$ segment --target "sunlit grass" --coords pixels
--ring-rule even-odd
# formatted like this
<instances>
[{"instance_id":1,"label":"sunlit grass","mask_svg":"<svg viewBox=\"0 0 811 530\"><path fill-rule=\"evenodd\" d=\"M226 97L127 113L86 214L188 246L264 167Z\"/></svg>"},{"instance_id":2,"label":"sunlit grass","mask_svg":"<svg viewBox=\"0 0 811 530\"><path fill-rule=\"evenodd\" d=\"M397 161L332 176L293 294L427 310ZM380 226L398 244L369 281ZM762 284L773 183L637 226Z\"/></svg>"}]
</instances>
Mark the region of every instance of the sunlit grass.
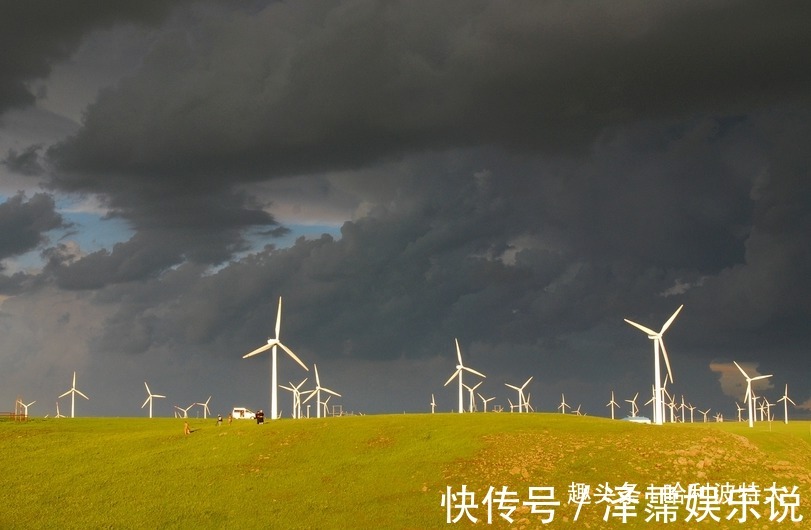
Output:
<instances>
[{"instance_id":1,"label":"sunlit grass","mask_svg":"<svg viewBox=\"0 0 811 530\"><path fill-rule=\"evenodd\" d=\"M182 419L33 419L26 423L0 422L0 446L3 452L2 490L5 507L0 513L0 528L414 528L447 528L441 497L449 486L455 492L465 484L479 503L490 486L510 488L524 501L530 486L552 486L561 505L556 509L555 524L586 528L685 528L676 524L645 523L641 505L635 521L603 523L604 505L584 505L577 522L573 521L575 507L567 503L567 489L572 482L619 485L633 482L641 492L649 485L704 483L756 483L765 488L773 483L800 488L803 525L811 521L807 505L811 496L811 424L804 422L757 424L755 430L738 423L719 423L652 426L558 414L488 414L391 415L278 421L260 425L245 421L217 427L213 420L189 420L194 433L184 436ZM520 505L510 526L496 515L493 526L536 528L541 518ZM766 507L760 507L764 516L754 528L791 528L789 521L769 524ZM733 520L707 528L751 528ZM486 511L481 503L475 514L486 523Z\"/></svg>"}]
</instances>

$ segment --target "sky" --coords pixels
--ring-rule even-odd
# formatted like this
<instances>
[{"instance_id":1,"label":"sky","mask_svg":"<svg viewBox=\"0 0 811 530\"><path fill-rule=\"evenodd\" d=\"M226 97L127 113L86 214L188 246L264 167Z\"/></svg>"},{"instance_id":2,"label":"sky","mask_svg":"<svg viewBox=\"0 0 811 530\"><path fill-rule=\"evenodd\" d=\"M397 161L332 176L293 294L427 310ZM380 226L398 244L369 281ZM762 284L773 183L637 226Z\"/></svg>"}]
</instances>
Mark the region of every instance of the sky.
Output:
<instances>
[{"instance_id":1,"label":"sky","mask_svg":"<svg viewBox=\"0 0 811 530\"><path fill-rule=\"evenodd\" d=\"M455 372L457 338L466 365L487 375L477 391L505 408L525 380L535 411L555 411L561 399L592 416L608 416L612 390L624 416L635 393L642 407L654 379L652 342L623 318L658 330L678 307L685 306L664 336L673 376L667 389L694 406L734 420L746 386L733 360L753 376L774 374L753 387L774 404L788 386L792 417L811 417L811 173L811 4L800 1L406 1L242 2L200 1L82 2L36 0L0 4L0 330L0 409L11 410L18 397L30 403L32 416L55 415L58 396L70 388L75 370L78 388L91 399L76 402L77 416L143 416L144 382L167 399L154 402L156 416L211 398L211 412L226 414L235 406L270 409L270 356L241 357L273 336L278 300L283 299L281 339L311 370L279 354L279 383L314 385L313 363L318 365L322 385L342 394L331 401L354 413L429 412L432 393L441 412L457 409ZM283 417L290 415L291 394L279 392Z\"/></svg>"}]
</instances>

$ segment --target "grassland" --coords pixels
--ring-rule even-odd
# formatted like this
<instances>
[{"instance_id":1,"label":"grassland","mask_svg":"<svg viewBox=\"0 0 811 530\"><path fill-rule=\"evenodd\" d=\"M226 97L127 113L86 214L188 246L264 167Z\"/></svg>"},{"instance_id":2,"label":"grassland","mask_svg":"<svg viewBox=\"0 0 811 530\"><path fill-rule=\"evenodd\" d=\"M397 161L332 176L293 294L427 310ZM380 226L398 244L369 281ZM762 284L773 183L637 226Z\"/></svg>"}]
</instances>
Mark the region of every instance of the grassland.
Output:
<instances>
[{"instance_id":1,"label":"grassland","mask_svg":"<svg viewBox=\"0 0 811 530\"><path fill-rule=\"evenodd\" d=\"M0 448L2 456L0 528L261 528L422 529L472 526L464 516L458 523L448 524L441 500L448 487L456 493L464 486L475 493L477 527L487 526L487 511L481 501L490 486L515 491L521 502L528 500L529 486L552 486L559 504L552 524L541 525L541 517L519 503L510 525L494 511L493 528L811 528L811 424L805 422L757 424L755 430L738 423L679 424L656 427L609 420L556 414L421 414L281 420L260 425L246 421L217 427L213 420L189 420L194 433L184 436L182 419L32 419L25 423L0 422ZM802 523L770 522L768 506L759 505L760 521L750 513L746 523L730 520L685 524L683 511L675 523L646 522L641 500L636 517L623 524L615 517L604 523L605 504L585 505L575 522L575 506L567 503L567 489L573 481L589 485L635 483L642 492L649 485L716 483L798 486Z\"/></svg>"}]
</instances>

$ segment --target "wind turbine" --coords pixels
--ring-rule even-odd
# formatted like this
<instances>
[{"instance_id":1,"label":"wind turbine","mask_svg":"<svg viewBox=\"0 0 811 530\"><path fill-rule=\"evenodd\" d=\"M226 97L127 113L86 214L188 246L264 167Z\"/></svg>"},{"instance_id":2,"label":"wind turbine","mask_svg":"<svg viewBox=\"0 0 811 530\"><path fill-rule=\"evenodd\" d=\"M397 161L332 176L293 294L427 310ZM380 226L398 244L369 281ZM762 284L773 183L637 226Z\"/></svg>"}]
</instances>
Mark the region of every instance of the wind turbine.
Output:
<instances>
[{"instance_id":1,"label":"wind turbine","mask_svg":"<svg viewBox=\"0 0 811 530\"><path fill-rule=\"evenodd\" d=\"M474 391L484 382L481 381L472 387L463 384L464 388L468 390L469 394L469 402L468 409L470 413L476 412L477 408L475 404L475 400Z\"/></svg>"},{"instance_id":2,"label":"wind turbine","mask_svg":"<svg viewBox=\"0 0 811 530\"><path fill-rule=\"evenodd\" d=\"M59 408L59 403L60 402L56 401L56 414L55 418L63 418L66 416L62 415L61 414Z\"/></svg>"},{"instance_id":3,"label":"wind turbine","mask_svg":"<svg viewBox=\"0 0 811 530\"><path fill-rule=\"evenodd\" d=\"M559 409L561 410L561 413L565 414L565 408L568 407L571 409L571 406L566 403L564 394L563 393L561 394L562 398L562 399L561 403L558 408Z\"/></svg>"},{"instance_id":4,"label":"wind turbine","mask_svg":"<svg viewBox=\"0 0 811 530\"><path fill-rule=\"evenodd\" d=\"M435 408L436 406L434 394L432 393L431 395L432 397L430 405L431 405L431 412L432 414L435 413Z\"/></svg>"},{"instance_id":5,"label":"wind turbine","mask_svg":"<svg viewBox=\"0 0 811 530\"><path fill-rule=\"evenodd\" d=\"M174 408L178 410L178 411L182 411L182 416L179 417L184 418L188 418L188 411L197 403L192 403L192 404L185 408L180 407L174 404Z\"/></svg>"},{"instance_id":6,"label":"wind turbine","mask_svg":"<svg viewBox=\"0 0 811 530\"><path fill-rule=\"evenodd\" d=\"M752 390L752 381L769 378L773 376L771 374L754 377L750 377L741 367L736 361L732 361L746 379L747 384L746 395L744 401L748 401L748 423L750 428L753 428L754 418L754 396Z\"/></svg>"},{"instance_id":7,"label":"wind turbine","mask_svg":"<svg viewBox=\"0 0 811 530\"><path fill-rule=\"evenodd\" d=\"M84 394L76 388L76 373L74 370L73 377L73 381L71 389L59 396L61 398L71 393L71 418L74 418L75 406L75 395L77 394L89 401L89 398Z\"/></svg>"},{"instance_id":8,"label":"wind turbine","mask_svg":"<svg viewBox=\"0 0 811 530\"><path fill-rule=\"evenodd\" d=\"M275 329L275 338L268 338L267 343L242 357L247 358L272 348L271 395L271 415L270 419L274 420L278 418L278 397L277 374L277 346L280 347L306 370L308 371L307 366L285 345L280 340L280 328L282 305L282 298L280 296L279 299Z\"/></svg>"},{"instance_id":9,"label":"wind turbine","mask_svg":"<svg viewBox=\"0 0 811 530\"><path fill-rule=\"evenodd\" d=\"M532 376L520 387L505 383L505 387L506 386L515 390L518 392L518 406L519 412L529 412L529 407L528 400L524 394L524 390L533 378L535 376Z\"/></svg>"},{"instance_id":10,"label":"wind turbine","mask_svg":"<svg viewBox=\"0 0 811 530\"><path fill-rule=\"evenodd\" d=\"M699 411L703 416L703 422L706 423L707 421L707 415L711 409L707 409L706 411L701 411L703 410L698 409Z\"/></svg>"},{"instance_id":11,"label":"wind turbine","mask_svg":"<svg viewBox=\"0 0 811 530\"><path fill-rule=\"evenodd\" d=\"M742 417L742 413L744 409L745 410L744 408L740 406L740 404L736 401L738 423L743 421Z\"/></svg>"},{"instance_id":12,"label":"wind turbine","mask_svg":"<svg viewBox=\"0 0 811 530\"><path fill-rule=\"evenodd\" d=\"M655 395L654 406L654 424L661 425L663 422L664 412L664 408L661 390L662 387L659 354L660 347L665 361L668 376L673 383L673 379L668 357L662 337L664 333L670 326L684 306L682 304L664 324L658 333L649 328L627 319L624 319L627 323L639 329L647 334L649 339L653 340L654 344L654 391Z\"/></svg>"},{"instance_id":13,"label":"wind turbine","mask_svg":"<svg viewBox=\"0 0 811 530\"><path fill-rule=\"evenodd\" d=\"M293 385L290 381L290 387L280 385L281 388L291 391L293 395L293 406L291 414L292 418L301 418L301 396L302 392L300 390L301 386L307 381L307 377L297 385Z\"/></svg>"},{"instance_id":14,"label":"wind turbine","mask_svg":"<svg viewBox=\"0 0 811 530\"><path fill-rule=\"evenodd\" d=\"M204 402L198 402L194 404L199 405L204 408L203 409L204 415L204 419L207 419L207 414L211 413L210 412L208 405L212 396L209 396L207 400Z\"/></svg>"},{"instance_id":15,"label":"wind turbine","mask_svg":"<svg viewBox=\"0 0 811 530\"><path fill-rule=\"evenodd\" d=\"M24 404L22 400L18 399L17 401L18 405L24 409L24 417L27 421L28 415L28 408L35 403L36 403L36 400L31 402L32 403Z\"/></svg>"},{"instance_id":16,"label":"wind turbine","mask_svg":"<svg viewBox=\"0 0 811 530\"><path fill-rule=\"evenodd\" d=\"M486 398L482 395L479 393L477 393L482 401L483 403L483 412L487 413L487 403L492 400L496 398L494 397Z\"/></svg>"},{"instance_id":17,"label":"wind turbine","mask_svg":"<svg viewBox=\"0 0 811 530\"><path fill-rule=\"evenodd\" d=\"M316 396L316 402L317 418L321 418L321 404L326 402L329 398L322 403L320 396L321 391L340 397L340 394L329 389L321 386L320 383L319 373L318 372L317 367L314 363L314 369L316 381L316 387L305 400L305 403L310 400L314 396Z\"/></svg>"},{"instance_id":18,"label":"wind turbine","mask_svg":"<svg viewBox=\"0 0 811 530\"><path fill-rule=\"evenodd\" d=\"M609 407L610 407L611 413L611 420L615 419L614 409L615 407L619 408L618 404L615 400L614 392L612 389L611 394L611 401L605 405Z\"/></svg>"},{"instance_id":19,"label":"wind turbine","mask_svg":"<svg viewBox=\"0 0 811 530\"><path fill-rule=\"evenodd\" d=\"M795 406L797 406L795 402L788 397L787 390L787 383L785 386L784 396L776 401L784 401L784 423L786 424L788 423L787 406L788 402L791 402ZM27 414L27 408L26 410L26 416Z\"/></svg>"},{"instance_id":20,"label":"wind turbine","mask_svg":"<svg viewBox=\"0 0 811 530\"><path fill-rule=\"evenodd\" d=\"M486 378L485 375L471 368L464 366L462 360L460 347L457 339L455 339L458 363L456 366L456 370L443 386L447 386L454 378L458 377L458 402L459 404L458 413L464 413L463 390L463 371L467 371L481 377Z\"/></svg>"},{"instance_id":21,"label":"wind turbine","mask_svg":"<svg viewBox=\"0 0 811 530\"><path fill-rule=\"evenodd\" d=\"M144 382L148 396L141 408L143 409L148 402L149 406L149 418L153 418L153 408L152 406L153 398L163 398L167 397L163 395L152 394L146 382Z\"/></svg>"},{"instance_id":22,"label":"wind turbine","mask_svg":"<svg viewBox=\"0 0 811 530\"><path fill-rule=\"evenodd\" d=\"M637 392L634 397L634 398L630 400L626 399L625 401L631 404L631 414L632 418L637 416L638 408L636 404L636 400L638 397L639 393Z\"/></svg>"}]
</instances>

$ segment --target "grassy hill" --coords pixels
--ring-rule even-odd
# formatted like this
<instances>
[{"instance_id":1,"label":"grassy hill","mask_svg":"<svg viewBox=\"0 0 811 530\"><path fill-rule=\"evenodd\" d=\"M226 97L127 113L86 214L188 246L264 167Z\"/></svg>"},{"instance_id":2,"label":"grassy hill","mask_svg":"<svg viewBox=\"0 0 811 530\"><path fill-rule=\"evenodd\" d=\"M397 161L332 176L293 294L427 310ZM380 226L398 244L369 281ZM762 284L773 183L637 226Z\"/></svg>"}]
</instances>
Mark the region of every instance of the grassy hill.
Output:
<instances>
[{"instance_id":1,"label":"grassy hill","mask_svg":"<svg viewBox=\"0 0 811 530\"><path fill-rule=\"evenodd\" d=\"M214 420L189 420L194 433L183 435L183 419L32 419L25 423L1 422L0 429L3 468L0 480L4 503L0 516L0 528L334 528L417 529L473 526L464 515L455 525L446 523L447 509L440 504L444 493L460 493L463 485L475 494L471 515L479 519L478 527L488 526L484 497L490 487L515 492L516 507L511 524L499 516L498 504L493 504L493 528L811 528L811 422L757 424L753 430L740 423L675 424L657 427L603 419L554 414L498 414L492 413L359 416L268 422L262 426L246 421L216 426ZM678 484L687 489L688 484L754 484L763 491L755 509L762 516L758 521L750 511L746 523L724 519L733 507L720 506L721 522L684 523L685 507L679 505L676 523L645 521L646 487ZM799 493L802 523L770 522L765 490L775 482ZM608 503L596 501L600 484L615 488L629 482L641 493L635 514L623 524L612 506L607 524L603 519ZM555 510L553 524L541 525L542 514L535 514L522 502L531 500L529 487L554 487ZM591 485L591 504L584 504L575 522L576 505L567 502L571 483ZM452 507L452 518L461 512Z\"/></svg>"}]
</instances>

